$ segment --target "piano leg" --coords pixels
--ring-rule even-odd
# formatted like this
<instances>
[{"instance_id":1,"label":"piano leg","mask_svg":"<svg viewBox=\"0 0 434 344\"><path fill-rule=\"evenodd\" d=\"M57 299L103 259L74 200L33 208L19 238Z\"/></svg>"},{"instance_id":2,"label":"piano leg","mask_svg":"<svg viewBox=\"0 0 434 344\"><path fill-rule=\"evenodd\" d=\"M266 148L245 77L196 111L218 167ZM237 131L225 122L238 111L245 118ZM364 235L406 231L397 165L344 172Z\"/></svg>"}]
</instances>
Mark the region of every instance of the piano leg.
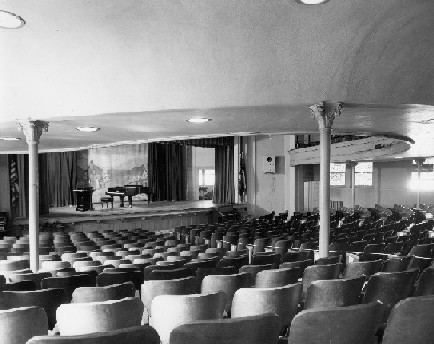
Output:
<instances>
[{"instance_id":1,"label":"piano leg","mask_svg":"<svg viewBox=\"0 0 434 344\"><path fill-rule=\"evenodd\" d=\"M123 209L124 205L124 197L126 196L123 196L119 195L120 201L120 207L122 207Z\"/></svg>"},{"instance_id":2,"label":"piano leg","mask_svg":"<svg viewBox=\"0 0 434 344\"><path fill-rule=\"evenodd\" d=\"M130 208L132 208L132 196L128 196L129 209Z\"/></svg>"}]
</instances>

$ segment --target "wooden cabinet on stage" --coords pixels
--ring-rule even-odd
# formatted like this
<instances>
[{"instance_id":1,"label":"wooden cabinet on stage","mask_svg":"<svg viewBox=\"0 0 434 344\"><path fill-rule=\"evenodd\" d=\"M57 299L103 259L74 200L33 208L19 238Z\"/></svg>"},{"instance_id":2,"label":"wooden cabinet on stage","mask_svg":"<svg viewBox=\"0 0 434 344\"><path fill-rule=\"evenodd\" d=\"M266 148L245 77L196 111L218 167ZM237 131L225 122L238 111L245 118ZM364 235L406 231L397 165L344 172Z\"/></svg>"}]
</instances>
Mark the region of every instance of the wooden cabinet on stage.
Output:
<instances>
[{"instance_id":1,"label":"wooden cabinet on stage","mask_svg":"<svg viewBox=\"0 0 434 344\"><path fill-rule=\"evenodd\" d=\"M84 211L93 210L92 199L93 188L89 187L85 187L87 188L79 188L75 190L73 190L76 194L77 198L76 211Z\"/></svg>"}]
</instances>

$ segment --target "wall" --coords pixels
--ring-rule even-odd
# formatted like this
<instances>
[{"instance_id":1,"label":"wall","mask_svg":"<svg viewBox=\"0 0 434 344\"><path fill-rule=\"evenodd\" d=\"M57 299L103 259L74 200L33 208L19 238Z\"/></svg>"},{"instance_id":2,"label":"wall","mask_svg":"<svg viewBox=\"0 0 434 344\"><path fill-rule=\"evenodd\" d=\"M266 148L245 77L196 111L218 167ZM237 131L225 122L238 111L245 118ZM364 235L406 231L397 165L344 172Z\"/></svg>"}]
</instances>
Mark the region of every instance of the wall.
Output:
<instances>
[{"instance_id":1,"label":"wall","mask_svg":"<svg viewBox=\"0 0 434 344\"><path fill-rule=\"evenodd\" d=\"M257 216L268 213L274 210L276 213L284 211L285 175L285 166L284 135L267 136L259 135L257 136L252 136L247 139L247 157L246 161L247 177L247 200L250 214ZM274 174L263 172L263 167L264 159L268 156L276 156L276 170Z\"/></svg>"},{"instance_id":2,"label":"wall","mask_svg":"<svg viewBox=\"0 0 434 344\"><path fill-rule=\"evenodd\" d=\"M403 160L405 161L374 162L373 181L373 187L356 187L356 204L366 207L370 207L377 203L386 207L393 207L394 204L402 204L406 206L413 206L417 201L417 191L408 190L407 182L410 177L410 172L412 164L412 160ZM351 207L351 175L350 169L347 169L346 178L346 187L331 187L331 200L342 200L345 207ZM434 204L434 192L421 191L421 203Z\"/></svg>"}]
</instances>

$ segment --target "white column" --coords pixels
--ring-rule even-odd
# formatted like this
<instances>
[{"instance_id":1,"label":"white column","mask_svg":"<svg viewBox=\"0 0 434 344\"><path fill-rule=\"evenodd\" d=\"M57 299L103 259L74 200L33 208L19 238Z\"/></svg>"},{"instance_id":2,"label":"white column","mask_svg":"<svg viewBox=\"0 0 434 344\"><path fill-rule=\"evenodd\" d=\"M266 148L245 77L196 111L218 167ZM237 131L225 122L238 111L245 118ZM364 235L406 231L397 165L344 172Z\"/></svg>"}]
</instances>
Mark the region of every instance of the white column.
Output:
<instances>
[{"instance_id":1,"label":"white column","mask_svg":"<svg viewBox=\"0 0 434 344\"><path fill-rule=\"evenodd\" d=\"M310 107L313 117L318 121L320 133L320 182L319 199L320 221L319 246L319 254L320 258L327 257L328 255L330 220L330 163L331 141L331 131L335 117L341 113L342 103L331 103L321 102Z\"/></svg>"},{"instance_id":2,"label":"white column","mask_svg":"<svg viewBox=\"0 0 434 344\"><path fill-rule=\"evenodd\" d=\"M424 158L416 158L415 160L417 164L418 170L418 179L417 196L417 201L416 208L420 209L420 191L421 185L420 181L421 173L421 167L423 164L425 160Z\"/></svg>"},{"instance_id":3,"label":"white column","mask_svg":"<svg viewBox=\"0 0 434 344\"><path fill-rule=\"evenodd\" d=\"M39 269L39 185L38 162L38 148L39 140L43 130L48 131L48 123L43 121L33 120L19 121L19 129L23 131L26 137L26 141L28 145L29 159L29 238L30 260L30 267L33 272L37 272Z\"/></svg>"},{"instance_id":4,"label":"white column","mask_svg":"<svg viewBox=\"0 0 434 344\"><path fill-rule=\"evenodd\" d=\"M356 203L356 197L355 178L355 168L357 164L357 162L351 161L347 161L347 165L351 168L351 183L352 201L351 206L354 210Z\"/></svg>"}]
</instances>

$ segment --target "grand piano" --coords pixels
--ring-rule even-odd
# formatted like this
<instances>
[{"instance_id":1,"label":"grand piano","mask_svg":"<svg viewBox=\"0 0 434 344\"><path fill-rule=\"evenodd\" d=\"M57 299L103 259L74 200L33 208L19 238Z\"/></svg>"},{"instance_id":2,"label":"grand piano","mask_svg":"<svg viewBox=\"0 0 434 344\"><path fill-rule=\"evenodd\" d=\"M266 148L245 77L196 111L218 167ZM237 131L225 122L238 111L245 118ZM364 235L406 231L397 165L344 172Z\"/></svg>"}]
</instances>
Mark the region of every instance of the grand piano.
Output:
<instances>
[{"instance_id":1,"label":"grand piano","mask_svg":"<svg viewBox=\"0 0 434 344\"><path fill-rule=\"evenodd\" d=\"M120 207L124 207L124 198L126 197L128 198L128 202L130 209L132 206L132 197L138 194L143 193L147 194L148 201L148 205L149 205L151 197L153 193L153 187L147 187L140 185L125 185L122 187L118 186L114 187L109 187L106 195L114 196L118 196L120 199Z\"/></svg>"}]
</instances>

